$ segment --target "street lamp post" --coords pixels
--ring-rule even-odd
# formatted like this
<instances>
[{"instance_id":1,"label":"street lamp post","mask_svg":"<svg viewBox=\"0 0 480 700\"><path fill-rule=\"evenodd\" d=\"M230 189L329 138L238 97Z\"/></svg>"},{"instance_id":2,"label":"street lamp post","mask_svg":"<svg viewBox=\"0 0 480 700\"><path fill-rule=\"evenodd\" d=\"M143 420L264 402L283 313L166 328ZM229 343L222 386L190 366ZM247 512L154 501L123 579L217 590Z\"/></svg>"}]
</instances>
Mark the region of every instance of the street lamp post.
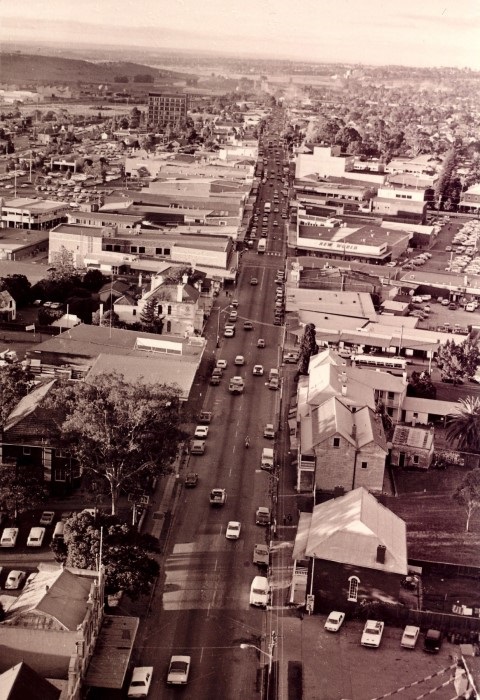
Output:
<instances>
[{"instance_id":1,"label":"street lamp post","mask_svg":"<svg viewBox=\"0 0 480 700\"><path fill-rule=\"evenodd\" d=\"M274 650L276 643L276 632L272 630L271 634L270 641L268 645L268 652L263 651L260 647L250 643L243 643L239 645L241 649L253 648L268 658L268 666L267 689L267 700L269 695L268 689L270 688L270 681L272 672L273 658L274 654Z\"/></svg>"}]
</instances>

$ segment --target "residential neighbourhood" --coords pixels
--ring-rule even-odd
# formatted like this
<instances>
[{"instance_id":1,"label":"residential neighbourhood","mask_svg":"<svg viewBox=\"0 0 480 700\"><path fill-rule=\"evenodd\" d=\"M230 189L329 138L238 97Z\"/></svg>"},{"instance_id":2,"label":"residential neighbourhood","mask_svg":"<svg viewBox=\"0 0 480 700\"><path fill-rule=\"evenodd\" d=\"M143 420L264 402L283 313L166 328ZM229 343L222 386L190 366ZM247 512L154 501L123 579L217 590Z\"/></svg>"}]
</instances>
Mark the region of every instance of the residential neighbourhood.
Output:
<instances>
[{"instance_id":1,"label":"residential neighbourhood","mask_svg":"<svg viewBox=\"0 0 480 700\"><path fill-rule=\"evenodd\" d=\"M3 49L0 128L0 698L70 700L133 697L262 700L375 700L392 697L480 698L480 319L480 200L478 71L467 69L239 57L228 52L221 67L213 55L126 48L114 63L92 45L91 56Z\"/></svg>"}]
</instances>

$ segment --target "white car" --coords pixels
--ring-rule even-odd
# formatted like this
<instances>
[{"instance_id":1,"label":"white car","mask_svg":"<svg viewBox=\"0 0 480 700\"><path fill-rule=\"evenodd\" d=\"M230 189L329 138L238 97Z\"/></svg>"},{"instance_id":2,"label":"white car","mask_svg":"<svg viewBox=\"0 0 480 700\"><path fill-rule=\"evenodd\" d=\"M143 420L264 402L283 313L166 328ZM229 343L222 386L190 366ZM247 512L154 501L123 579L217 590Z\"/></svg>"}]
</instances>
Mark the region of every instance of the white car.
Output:
<instances>
[{"instance_id":1,"label":"white car","mask_svg":"<svg viewBox=\"0 0 480 700\"><path fill-rule=\"evenodd\" d=\"M29 534L27 541L27 546L37 547L41 547L42 545L45 534L45 527L32 527Z\"/></svg>"},{"instance_id":2,"label":"white car","mask_svg":"<svg viewBox=\"0 0 480 700\"><path fill-rule=\"evenodd\" d=\"M384 627L384 622L380 621L372 620L367 620L365 624L361 639L361 645L375 648L379 647L382 638Z\"/></svg>"},{"instance_id":3,"label":"white car","mask_svg":"<svg viewBox=\"0 0 480 700\"><path fill-rule=\"evenodd\" d=\"M263 434L264 438L270 439L274 439L275 438L275 434L274 425L272 424L266 424L264 430Z\"/></svg>"},{"instance_id":4,"label":"white car","mask_svg":"<svg viewBox=\"0 0 480 700\"><path fill-rule=\"evenodd\" d=\"M42 513L39 521L40 525L51 525L53 522L55 518L55 512L53 511L43 511Z\"/></svg>"},{"instance_id":5,"label":"white car","mask_svg":"<svg viewBox=\"0 0 480 700\"><path fill-rule=\"evenodd\" d=\"M18 528L5 528L2 534L0 541L0 547L15 547L19 531Z\"/></svg>"},{"instance_id":6,"label":"white car","mask_svg":"<svg viewBox=\"0 0 480 700\"><path fill-rule=\"evenodd\" d=\"M262 365L258 364L256 365L254 365L252 372L254 376L263 376L264 372L264 369Z\"/></svg>"},{"instance_id":7,"label":"white car","mask_svg":"<svg viewBox=\"0 0 480 700\"><path fill-rule=\"evenodd\" d=\"M224 359L218 359L216 363L216 366L217 368L226 369L228 364L226 360Z\"/></svg>"},{"instance_id":8,"label":"white car","mask_svg":"<svg viewBox=\"0 0 480 700\"><path fill-rule=\"evenodd\" d=\"M235 333L234 329L230 327L225 327L224 332L224 337L234 337Z\"/></svg>"},{"instance_id":9,"label":"white car","mask_svg":"<svg viewBox=\"0 0 480 700\"><path fill-rule=\"evenodd\" d=\"M151 684L153 671L153 667L134 667L133 674L128 690L127 697L130 698L147 697Z\"/></svg>"},{"instance_id":10,"label":"white car","mask_svg":"<svg viewBox=\"0 0 480 700\"><path fill-rule=\"evenodd\" d=\"M209 431L209 426L205 425L198 425L195 430L194 437L197 438L202 439L206 439L208 435Z\"/></svg>"},{"instance_id":11,"label":"white car","mask_svg":"<svg viewBox=\"0 0 480 700\"><path fill-rule=\"evenodd\" d=\"M239 539L241 530L241 523L237 521L229 521L227 525L226 533L225 538L235 540Z\"/></svg>"},{"instance_id":12,"label":"white car","mask_svg":"<svg viewBox=\"0 0 480 700\"><path fill-rule=\"evenodd\" d=\"M11 590L15 590L19 588L21 584L26 578L26 572L17 570L12 570L7 577L5 585L5 589Z\"/></svg>"},{"instance_id":13,"label":"white car","mask_svg":"<svg viewBox=\"0 0 480 700\"><path fill-rule=\"evenodd\" d=\"M420 632L420 628L417 626L407 625L403 633L401 641L401 646L407 648L414 649L416 645Z\"/></svg>"},{"instance_id":14,"label":"white car","mask_svg":"<svg viewBox=\"0 0 480 700\"><path fill-rule=\"evenodd\" d=\"M268 578L261 576L255 576L252 582L250 592L250 605L257 607L267 607L269 598L269 589Z\"/></svg>"},{"instance_id":15,"label":"white car","mask_svg":"<svg viewBox=\"0 0 480 700\"><path fill-rule=\"evenodd\" d=\"M345 618L345 613L336 611L332 611L329 615L326 621L324 626L326 630L332 632L338 632L343 623Z\"/></svg>"},{"instance_id":16,"label":"white car","mask_svg":"<svg viewBox=\"0 0 480 700\"><path fill-rule=\"evenodd\" d=\"M191 656L173 655L170 661L167 677L167 684L176 685L185 685L188 681L191 662Z\"/></svg>"},{"instance_id":17,"label":"white car","mask_svg":"<svg viewBox=\"0 0 480 700\"><path fill-rule=\"evenodd\" d=\"M234 363L235 365L240 366L244 365L245 363L245 359L243 355L237 355L235 358Z\"/></svg>"}]
</instances>

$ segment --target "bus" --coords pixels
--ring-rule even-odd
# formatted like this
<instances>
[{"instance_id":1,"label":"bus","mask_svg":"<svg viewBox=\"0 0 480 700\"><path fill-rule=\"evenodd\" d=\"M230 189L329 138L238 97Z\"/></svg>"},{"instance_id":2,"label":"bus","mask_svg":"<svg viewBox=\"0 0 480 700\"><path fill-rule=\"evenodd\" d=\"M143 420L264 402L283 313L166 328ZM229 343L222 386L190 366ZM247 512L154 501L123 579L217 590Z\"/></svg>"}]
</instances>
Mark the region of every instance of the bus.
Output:
<instances>
[{"instance_id":1,"label":"bus","mask_svg":"<svg viewBox=\"0 0 480 700\"><path fill-rule=\"evenodd\" d=\"M357 365L385 369L391 373L396 373L400 374L406 371L407 361L405 358L397 357L379 356L371 355L353 354L351 357L351 361Z\"/></svg>"},{"instance_id":2,"label":"bus","mask_svg":"<svg viewBox=\"0 0 480 700\"><path fill-rule=\"evenodd\" d=\"M266 251L267 239L265 238L260 238L258 242L257 251L259 253L263 253Z\"/></svg>"}]
</instances>

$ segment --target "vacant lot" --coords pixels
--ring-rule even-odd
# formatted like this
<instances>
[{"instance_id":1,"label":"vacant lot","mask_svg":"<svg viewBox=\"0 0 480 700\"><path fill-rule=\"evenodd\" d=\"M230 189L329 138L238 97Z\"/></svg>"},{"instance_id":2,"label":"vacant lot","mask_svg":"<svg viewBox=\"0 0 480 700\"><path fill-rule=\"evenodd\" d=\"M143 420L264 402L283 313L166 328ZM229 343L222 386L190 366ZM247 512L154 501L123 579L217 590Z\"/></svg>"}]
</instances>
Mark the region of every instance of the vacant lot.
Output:
<instances>
[{"instance_id":1,"label":"vacant lot","mask_svg":"<svg viewBox=\"0 0 480 700\"><path fill-rule=\"evenodd\" d=\"M408 557L476 566L480 566L480 512L475 513L471 520L469 533L465 532L466 513L452 498L452 494L466 473L465 469L456 468L452 466L444 471L430 470L425 472L395 471L396 480L399 497L386 499L386 505L407 523Z\"/></svg>"}]
</instances>

